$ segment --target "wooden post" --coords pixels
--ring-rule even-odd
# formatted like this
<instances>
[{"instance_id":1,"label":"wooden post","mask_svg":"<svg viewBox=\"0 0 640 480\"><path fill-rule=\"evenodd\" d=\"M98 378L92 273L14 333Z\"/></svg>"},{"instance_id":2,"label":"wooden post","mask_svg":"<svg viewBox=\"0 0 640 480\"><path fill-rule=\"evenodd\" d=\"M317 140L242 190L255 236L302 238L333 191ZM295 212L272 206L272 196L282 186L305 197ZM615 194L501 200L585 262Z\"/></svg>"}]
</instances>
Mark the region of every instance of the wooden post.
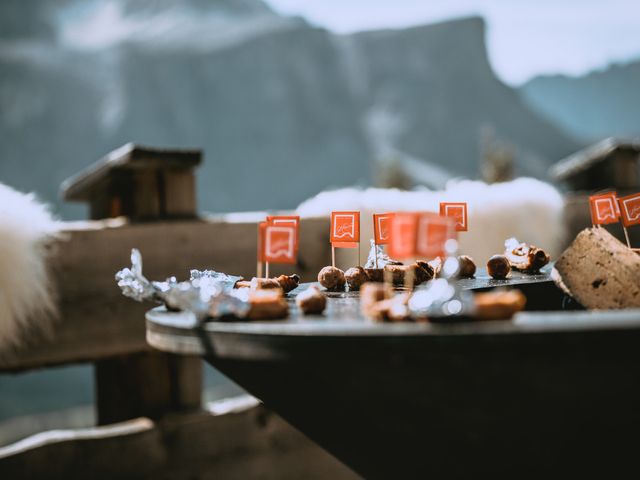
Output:
<instances>
[{"instance_id":1,"label":"wooden post","mask_svg":"<svg viewBox=\"0 0 640 480\"><path fill-rule=\"evenodd\" d=\"M142 416L157 419L170 412L197 410L201 407L202 387L202 360L198 357L182 356L152 351L128 355L105 360L96 361L95 367L97 419L99 425L114 423Z\"/></svg>"},{"instance_id":2,"label":"wooden post","mask_svg":"<svg viewBox=\"0 0 640 480\"><path fill-rule=\"evenodd\" d=\"M127 144L64 182L63 193L65 200L90 202L92 219L101 219L124 214L133 220L157 220L195 218L197 214L194 168L201 163L202 152L198 150L170 150ZM202 391L202 361L198 358L183 357L157 352L142 352L100 360L95 363L95 374L98 424L104 424L122 421L141 416L158 418L167 412L200 408ZM109 342L112 338L106 337L104 341ZM143 324L145 319L139 318L139 322Z\"/></svg>"}]
</instances>

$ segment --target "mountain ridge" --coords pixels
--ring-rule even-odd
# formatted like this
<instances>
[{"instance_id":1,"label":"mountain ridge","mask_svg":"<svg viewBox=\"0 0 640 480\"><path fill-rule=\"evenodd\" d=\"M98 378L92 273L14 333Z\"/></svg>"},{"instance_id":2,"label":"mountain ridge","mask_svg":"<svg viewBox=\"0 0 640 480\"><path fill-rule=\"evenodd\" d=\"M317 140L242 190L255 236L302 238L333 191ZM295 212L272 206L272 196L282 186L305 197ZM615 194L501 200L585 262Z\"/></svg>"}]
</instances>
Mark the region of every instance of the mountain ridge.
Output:
<instances>
[{"instance_id":1,"label":"mountain ridge","mask_svg":"<svg viewBox=\"0 0 640 480\"><path fill-rule=\"evenodd\" d=\"M338 35L297 18L281 17L258 9L219 29L186 9L176 16L184 25L163 23L166 16L154 9L140 37L138 23L107 42L79 50L68 38L82 38L59 34L59 40L25 48L21 42L4 41L0 50L2 108L0 112L0 179L23 190L34 190L69 218L84 216L85 209L61 203L57 190L61 181L120 145L132 141L149 145L204 148L205 161L197 176L200 209L218 211L291 208L321 190L334 187L371 184L375 160L392 151L436 165L456 175L477 175L481 131L488 124L499 138L512 141L518 148L517 168L520 173L544 177L549 164L576 149L578 145L525 108L514 90L500 82L491 68L484 44L484 21L475 17L404 29ZM159 32L170 32L172 41L162 43ZM265 17L276 28L258 28Z\"/></svg>"},{"instance_id":2,"label":"mountain ridge","mask_svg":"<svg viewBox=\"0 0 640 480\"><path fill-rule=\"evenodd\" d=\"M531 108L552 121L570 134L587 142L594 142L606 137L634 137L640 135L640 96L637 89L640 84L640 57L628 62L612 64L579 76L555 75L546 75L534 77L519 88L522 98Z\"/></svg>"}]
</instances>

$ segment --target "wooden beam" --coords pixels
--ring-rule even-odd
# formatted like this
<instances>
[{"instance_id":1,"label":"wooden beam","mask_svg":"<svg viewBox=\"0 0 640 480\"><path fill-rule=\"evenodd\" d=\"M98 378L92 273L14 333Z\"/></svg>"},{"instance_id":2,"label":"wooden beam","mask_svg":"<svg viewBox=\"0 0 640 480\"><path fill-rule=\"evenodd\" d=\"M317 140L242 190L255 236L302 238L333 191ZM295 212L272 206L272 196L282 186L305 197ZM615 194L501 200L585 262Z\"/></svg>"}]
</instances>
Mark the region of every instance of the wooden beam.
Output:
<instances>
[{"instance_id":1,"label":"wooden beam","mask_svg":"<svg viewBox=\"0 0 640 480\"><path fill-rule=\"evenodd\" d=\"M0 468L3 478L21 479L40 478L154 478L211 478L322 479L350 480L358 478L353 472L277 416L254 402L240 401L246 406L218 416L210 411L173 415L155 423L144 417L110 426L73 430L60 430L40 433L16 443L0 449Z\"/></svg>"},{"instance_id":2,"label":"wooden beam","mask_svg":"<svg viewBox=\"0 0 640 480\"><path fill-rule=\"evenodd\" d=\"M200 409L203 384L202 359L196 356L182 356L153 351L132 354L96 361L95 366L96 398L97 421L99 425L105 425L142 416L158 419L170 412L192 411Z\"/></svg>"},{"instance_id":3,"label":"wooden beam","mask_svg":"<svg viewBox=\"0 0 640 480\"><path fill-rule=\"evenodd\" d=\"M190 269L213 269L250 278L255 275L256 235L257 221L264 219L265 214L259 214L233 222L224 217L199 220L129 224L121 220L111 220L68 224L63 239L51 246L50 270L59 300L59 317L52 322L52 327L47 334L37 325L51 323L51 319L33 319L33 327L26 333L23 345L13 350L0 353L0 371L19 371L66 363L86 362L149 350L145 337L144 314L153 304L141 304L122 296L114 278L116 271L130 264L130 250L135 247L141 251L144 259L144 273L150 279L162 279L174 275L179 279L188 279ZM328 237L329 221L324 219L303 219L301 223L300 254L298 266L273 265L272 274L298 273L304 281L313 280L330 255Z\"/></svg>"}]
</instances>

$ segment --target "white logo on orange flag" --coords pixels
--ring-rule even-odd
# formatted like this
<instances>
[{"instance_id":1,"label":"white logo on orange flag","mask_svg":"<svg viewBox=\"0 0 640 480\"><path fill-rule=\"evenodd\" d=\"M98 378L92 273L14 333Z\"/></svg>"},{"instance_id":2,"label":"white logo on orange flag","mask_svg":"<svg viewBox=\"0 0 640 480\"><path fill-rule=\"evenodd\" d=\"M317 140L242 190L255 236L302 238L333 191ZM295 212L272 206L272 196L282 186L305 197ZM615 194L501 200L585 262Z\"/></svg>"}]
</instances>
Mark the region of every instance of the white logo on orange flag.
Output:
<instances>
[{"instance_id":1,"label":"white logo on orange flag","mask_svg":"<svg viewBox=\"0 0 640 480\"><path fill-rule=\"evenodd\" d=\"M293 226L296 230L295 247L295 251L298 252L299 240L299 230L300 216L286 216L267 216L267 223L274 225Z\"/></svg>"},{"instance_id":2,"label":"white logo on orange flag","mask_svg":"<svg viewBox=\"0 0 640 480\"><path fill-rule=\"evenodd\" d=\"M386 213L384 214L373 214L374 232L374 238L375 244L380 245L389 244L390 238L391 218L395 215L392 213Z\"/></svg>"},{"instance_id":3,"label":"white logo on orange flag","mask_svg":"<svg viewBox=\"0 0 640 480\"><path fill-rule=\"evenodd\" d=\"M330 241L334 247L349 248L356 248L360 240L360 212L331 212L331 230Z\"/></svg>"},{"instance_id":4,"label":"white logo on orange flag","mask_svg":"<svg viewBox=\"0 0 640 480\"><path fill-rule=\"evenodd\" d=\"M467 202L440 202L440 215L453 218L455 221L455 225L456 231L468 231Z\"/></svg>"},{"instance_id":5,"label":"white logo on orange flag","mask_svg":"<svg viewBox=\"0 0 640 480\"><path fill-rule=\"evenodd\" d=\"M606 194L591 196L589 197L591 216L593 225L598 224L602 225L605 224L617 223L619 220L619 208L617 208L617 197L615 192L606 193Z\"/></svg>"},{"instance_id":6,"label":"white logo on orange flag","mask_svg":"<svg viewBox=\"0 0 640 480\"><path fill-rule=\"evenodd\" d=\"M416 252L416 233L419 214L411 212L398 212L390 218L390 230L389 255L396 258L403 259L415 256Z\"/></svg>"},{"instance_id":7,"label":"white logo on orange flag","mask_svg":"<svg viewBox=\"0 0 640 480\"><path fill-rule=\"evenodd\" d=\"M636 193L619 199L622 221L624 226L627 227L640 224L640 193Z\"/></svg>"},{"instance_id":8,"label":"white logo on orange flag","mask_svg":"<svg viewBox=\"0 0 640 480\"><path fill-rule=\"evenodd\" d=\"M295 247L296 241L296 228L292 226L284 226L267 224L264 230L265 234L264 243L264 261L272 263L296 263L296 251Z\"/></svg>"},{"instance_id":9,"label":"white logo on orange flag","mask_svg":"<svg viewBox=\"0 0 640 480\"><path fill-rule=\"evenodd\" d=\"M448 216L441 216L430 212L426 212L419 215L418 221L416 247L416 253L420 256L430 259L440 256L445 256L445 246L447 241L456 237L456 220Z\"/></svg>"},{"instance_id":10,"label":"white logo on orange flag","mask_svg":"<svg viewBox=\"0 0 640 480\"><path fill-rule=\"evenodd\" d=\"M287 216L281 215L283 216L267 216L267 222L274 225L289 225L293 226L298 227L300 220L300 216Z\"/></svg>"}]
</instances>

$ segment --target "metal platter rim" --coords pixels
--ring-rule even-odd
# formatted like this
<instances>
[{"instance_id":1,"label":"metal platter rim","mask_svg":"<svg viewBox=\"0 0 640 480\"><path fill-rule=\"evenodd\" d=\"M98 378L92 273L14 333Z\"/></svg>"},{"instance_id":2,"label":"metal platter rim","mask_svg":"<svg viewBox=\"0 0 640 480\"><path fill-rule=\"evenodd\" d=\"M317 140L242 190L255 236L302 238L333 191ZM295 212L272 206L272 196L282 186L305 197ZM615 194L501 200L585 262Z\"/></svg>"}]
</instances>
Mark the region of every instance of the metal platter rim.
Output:
<instances>
[{"instance_id":1,"label":"metal platter rim","mask_svg":"<svg viewBox=\"0 0 640 480\"><path fill-rule=\"evenodd\" d=\"M307 317L303 320L254 321L248 322L223 322L209 321L203 327L208 334L228 333L254 335L297 336L419 336L423 335L436 336L523 334L572 331L623 329L633 329L640 328L640 308L626 310L563 312L522 312L510 321L480 321L446 324L414 323L376 323L365 320L331 320L321 316ZM195 316L190 312L170 312L161 306L148 311L146 316L151 328L155 326L191 332L195 326Z\"/></svg>"}]
</instances>

